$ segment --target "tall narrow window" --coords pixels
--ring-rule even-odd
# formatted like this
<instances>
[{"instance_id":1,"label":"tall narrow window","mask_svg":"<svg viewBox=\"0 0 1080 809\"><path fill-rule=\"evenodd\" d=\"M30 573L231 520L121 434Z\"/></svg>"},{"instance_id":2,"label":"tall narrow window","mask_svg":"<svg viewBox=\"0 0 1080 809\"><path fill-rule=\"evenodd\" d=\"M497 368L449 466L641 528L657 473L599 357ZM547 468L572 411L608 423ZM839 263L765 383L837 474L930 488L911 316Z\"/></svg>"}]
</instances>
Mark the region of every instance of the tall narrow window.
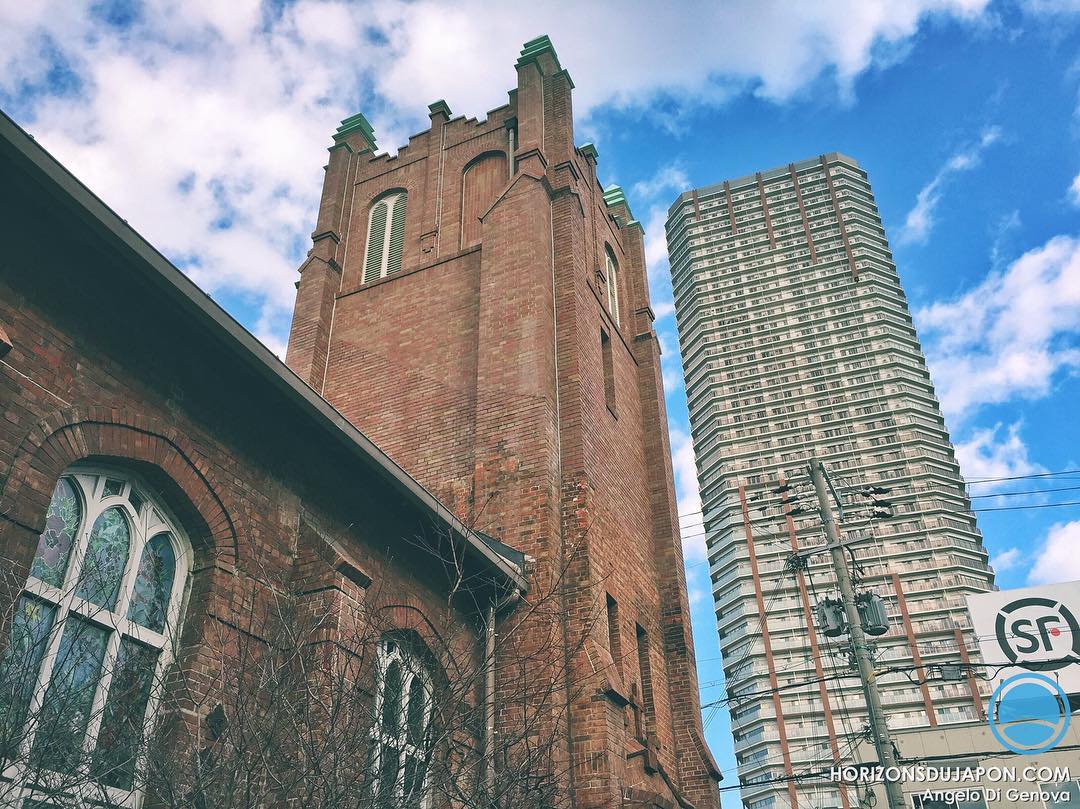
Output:
<instances>
[{"instance_id":1,"label":"tall narrow window","mask_svg":"<svg viewBox=\"0 0 1080 809\"><path fill-rule=\"evenodd\" d=\"M610 594L606 594L606 605L609 649L613 660L617 669L621 671L622 661L622 655L619 625L618 606L616 601Z\"/></svg>"},{"instance_id":2,"label":"tall narrow window","mask_svg":"<svg viewBox=\"0 0 1080 809\"><path fill-rule=\"evenodd\" d=\"M608 246L605 250L607 285L608 308L612 318L617 326L620 325L618 265L611 250Z\"/></svg>"},{"instance_id":3,"label":"tall narrow window","mask_svg":"<svg viewBox=\"0 0 1080 809\"><path fill-rule=\"evenodd\" d=\"M430 728L433 704L431 671L424 661L417 643L399 634L390 634L383 637L379 644L371 769L375 804L378 809L426 809L428 805L425 786L431 739Z\"/></svg>"},{"instance_id":4,"label":"tall narrow window","mask_svg":"<svg viewBox=\"0 0 1080 809\"><path fill-rule=\"evenodd\" d=\"M646 717L650 719L654 717L653 685L652 681L651 670L649 640L646 632L640 625L636 625L636 631L637 649L642 699Z\"/></svg>"},{"instance_id":5,"label":"tall narrow window","mask_svg":"<svg viewBox=\"0 0 1080 809\"><path fill-rule=\"evenodd\" d=\"M369 215L369 221L362 283L369 283L400 272L403 255L407 200L405 191L395 191L379 199L372 205Z\"/></svg>"},{"instance_id":6,"label":"tall narrow window","mask_svg":"<svg viewBox=\"0 0 1080 809\"><path fill-rule=\"evenodd\" d=\"M611 342L607 333L602 328L600 333L606 405L612 414L616 415L615 383Z\"/></svg>"},{"instance_id":7,"label":"tall narrow window","mask_svg":"<svg viewBox=\"0 0 1080 809\"><path fill-rule=\"evenodd\" d=\"M162 680L178 630L181 604L190 558L187 544L162 507L154 503L137 482L119 473L76 470L62 477L56 485L25 588L15 607L8 646L0 657L0 767L13 774L9 797L30 797L36 784L47 783L81 772L95 782L113 806L138 804L135 777Z\"/></svg>"}]
</instances>

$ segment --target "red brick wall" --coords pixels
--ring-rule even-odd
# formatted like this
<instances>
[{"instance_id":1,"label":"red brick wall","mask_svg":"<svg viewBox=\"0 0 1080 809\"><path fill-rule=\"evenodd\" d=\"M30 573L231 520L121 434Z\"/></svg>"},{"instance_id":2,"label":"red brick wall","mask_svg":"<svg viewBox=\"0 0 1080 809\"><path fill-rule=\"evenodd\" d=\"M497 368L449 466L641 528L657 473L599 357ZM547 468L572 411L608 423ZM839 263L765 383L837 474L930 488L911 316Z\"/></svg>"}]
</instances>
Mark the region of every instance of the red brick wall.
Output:
<instances>
[{"instance_id":1,"label":"red brick wall","mask_svg":"<svg viewBox=\"0 0 1080 809\"><path fill-rule=\"evenodd\" d=\"M381 448L447 504L464 508L472 494L473 440L475 426L478 318L479 254L475 250L418 270L404 270L401 275L339 297L324 396ZM453 436L453 441L431 440L435 436Z\"/></svg>"}]
</instances>

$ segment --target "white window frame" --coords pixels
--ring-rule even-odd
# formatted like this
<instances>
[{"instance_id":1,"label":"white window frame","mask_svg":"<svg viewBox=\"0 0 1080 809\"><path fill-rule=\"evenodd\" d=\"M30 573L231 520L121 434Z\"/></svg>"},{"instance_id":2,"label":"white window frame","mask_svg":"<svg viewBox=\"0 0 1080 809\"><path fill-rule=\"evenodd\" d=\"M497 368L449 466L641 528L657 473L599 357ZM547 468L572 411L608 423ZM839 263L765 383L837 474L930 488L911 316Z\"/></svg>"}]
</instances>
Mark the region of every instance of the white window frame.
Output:
<instances>
[{"instance_id":1,"label":"white window frame","mask_svg":"<svg viewBox=\"0 0 1080 809\"><path fill-rule=\"evenodd\" d=\"M361 268L361 283L369 283L386 278L389 274L389 258L392 231L397 218L407 215L407 191L399 190L382 196L373 203L369 212L369 219L363 264ZM372 232L375 215L381 205L386 207L386 216L382 242L379 246L372 243ZM373 249L377 249L379 253L378 275L374 278L368 278L367 271L370 256ZM398 205L403 199L406 205Z\"/></svg>"},{"instance_id":2,"label":"white window frame","mask_svg":"<svg viewBox=\"0 0 1080 809\"><path fill-rule=\"evenodd\" d=\"M427 753L410 742L408 738L408 703L412 682L420 676L424 695L422 730L425 736L431 724L433 709L432 672L411 648L407 640L394 634L383 636L378 645L376 695L372 739L375 746L371 769L373 797L378 795L382 757L389 745L398 750L398 760L393 798L397 801L404 801L405 760L407 755L425 764L424 777L420 787L421 792L420 809L429 809L431 804L428 786L428 766ZM390 665L395 661L400 664L402 672L402 683L399 710L399 735L389 734L382 724L384 702L386 695L386 674Z\"/></svg>"},{"instance_id":3,"label":"white window frame","mask_svg":"<svg viewBox=\"0 0 1080 809\"><path fill-rule=\"evenodd\" d=\"M81 519L70 549L63 585L56 587L30 574L19 597L30 595L56 609L29 704L28 718L16 763L0 762L4 783L0 785L0 806L21 806L25 797L50 803L42 788L32 789L25 784L32 780L48 788L49 774L27 765L37 730L34 726L50 682L68 616L73 614L109 633L83 744L83 764L89 761L96 744L121 639L126 636L159 652L151 680L151 688L143 721L143 739L152 731L161 693L162 674L173 660L189 588L192 559L191 545L168 509L150 494L154 490L129 472L81 465L65 471L60 477L70 481L80 501ZM114 506L119 508L128 524L130 543L115 607L109 610L75 594L93 526L100 515ZM127 618L141 556L148 541L163 533L169 534L175 559L174 576L162 632L154 631ZM145 796L139 788L144 761L137 761L132 791L93 783L88 771L76 780L75 799L107 797L114 806L139 809ZM105 495L104 490L108 479L123 483L119 495ZM133 488L144 501L137 513L128 497ZM57 783L71 783L71 775L57 775Z\"/></svg>"},{"instance_id":4,"label":"white window frame","mask_svg":"<svg viewBox=\"0 0 1080 809\"><path fill-rule=\"evenodd\" d=\"M619 294L618 275L618 264L609 246L605 248L605 254L607 281L608 310L616 326L620 326Z\"/></svg>"}]
</instances>

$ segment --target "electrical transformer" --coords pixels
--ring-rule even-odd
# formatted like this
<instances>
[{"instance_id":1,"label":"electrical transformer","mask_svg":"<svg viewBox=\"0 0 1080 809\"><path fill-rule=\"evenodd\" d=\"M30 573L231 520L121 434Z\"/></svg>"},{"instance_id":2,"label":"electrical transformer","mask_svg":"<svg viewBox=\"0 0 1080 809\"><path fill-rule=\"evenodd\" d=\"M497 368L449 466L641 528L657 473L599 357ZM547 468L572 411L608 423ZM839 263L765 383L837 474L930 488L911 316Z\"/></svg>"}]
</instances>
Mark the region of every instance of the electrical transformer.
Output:
<instances>
[{"instance_id":1,"label":"electrical transformer","mask_svg":"<svg viewBox=\"0 0 1080 809\"><path fill-rule=\"evenodd\" d=\"M883 599L875 594L864 591L856 596L856 603L860 618L860 622L865 633L872 636L879 636L885 634L889 627L888 617Z\"/></svg>"},{"instance_id":2,"label":"electrical transformer","mask_svg":"<svg viewBox=\"0 0 1080 809\"><path fill-rule=\"evenodd\" d=\"M843 607L840 601L827 598L816 605L817 622L822 634L828 637L838 637L846 631L846 622Z\"/></svg>"}]
</instances>

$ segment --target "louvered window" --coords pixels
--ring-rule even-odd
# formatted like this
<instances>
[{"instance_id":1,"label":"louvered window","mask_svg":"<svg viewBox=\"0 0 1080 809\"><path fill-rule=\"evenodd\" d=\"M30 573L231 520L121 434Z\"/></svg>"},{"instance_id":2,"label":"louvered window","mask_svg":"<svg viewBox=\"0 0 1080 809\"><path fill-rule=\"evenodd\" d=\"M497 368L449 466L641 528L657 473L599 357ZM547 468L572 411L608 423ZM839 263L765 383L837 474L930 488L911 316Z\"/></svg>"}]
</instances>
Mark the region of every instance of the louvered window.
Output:
<instances>
[{"instance_id":1,"label":"louvered window","mask_svg":"<svg viewBox=\"0 0 1080 809\"><path fill-rule=\"evenodd\" d=\"M609 312L616 325L620 324L619 299L618 266L614 256L609 247L606 251L607 292Z\"/></svg>"},{"instance_id":2,"label":"louvered window","mask_svg":"<svg viewBox=\"0 0 1080 809\"><path fill-rule=\"evenodd\" d=\"M369 283L399 272L401 268L403 255L407 197L406 193L398 191L383 197L373 204L369 216L368 235L362 283Z\"/></svg>"}]
</instances>

